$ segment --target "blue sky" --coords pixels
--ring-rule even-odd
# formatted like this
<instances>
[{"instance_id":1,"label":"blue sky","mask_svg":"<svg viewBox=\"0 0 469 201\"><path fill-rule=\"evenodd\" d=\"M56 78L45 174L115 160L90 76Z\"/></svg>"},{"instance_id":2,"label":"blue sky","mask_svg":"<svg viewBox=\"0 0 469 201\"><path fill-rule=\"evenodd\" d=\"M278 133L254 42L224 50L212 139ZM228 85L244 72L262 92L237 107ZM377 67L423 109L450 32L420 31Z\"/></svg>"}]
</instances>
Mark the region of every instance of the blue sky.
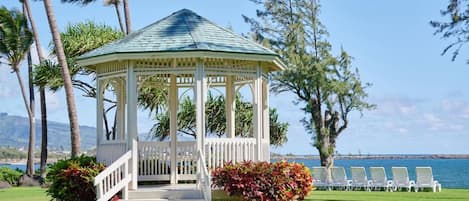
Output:
<instances>
[{"instance_id":1,"label":"blue sky","mask_svg":"<svg viewBox=\"0 0 469 201\"><path fill-rule=\"evenodd\" d=\"M429 25L429 21L442 19L439 11L447 5L448 1L408 0L381 1L369 0L344 1L340 0L322 1L321 19L330 33L330 40L337 52L342 45L354 59L354 65L359 68L362 80L374 84L369 90L369 102L379 105L376 110L364 113L362 117L356 113L351 116L349 128L338 138L337 151L342 154L357 153L469 153L469 88L469 65L465 64L467 49L462 49L460 56L455 62L451 62L450 56L441 56L441 51L450 42L433 35L434 29ZM166 1L143 0L131 2L132 25L134 30L141 28L174 12L183 8L188 8L222 26L231 26L236 33L247 33L250 27L242 21L241 15L254 16L256 7L249 0L200 0L196 1L178 0ZM279 153L318 154L310 144L311 136L307 134L299 121L303 116L302 111L292 103L293 97L289 94L271 95L270 102L271 106L278 108L281 120L289 123L288 142L283 146L272 150ZM75 23L88 19L118 27L113 7L104 7L101 0L87 7L62 4L57 0L53 2L59 26L62 30L68 23ZM8 66L2 65L0 69L0 112L26 116L15 78ZM67 122L64 92L60 91L56 94L48 93L49 117L53 121ZM80 124L95 126L95 111L95 100L81 97L77 91L77 103ZM39 27L43 48L47 49L51 38L42 2L31 1L34 16ZM140 131L148 129L152 123L141 114ZM9 8L20 6L17 0L7 0L0 3Z\"/></svg>"}]
</instances>

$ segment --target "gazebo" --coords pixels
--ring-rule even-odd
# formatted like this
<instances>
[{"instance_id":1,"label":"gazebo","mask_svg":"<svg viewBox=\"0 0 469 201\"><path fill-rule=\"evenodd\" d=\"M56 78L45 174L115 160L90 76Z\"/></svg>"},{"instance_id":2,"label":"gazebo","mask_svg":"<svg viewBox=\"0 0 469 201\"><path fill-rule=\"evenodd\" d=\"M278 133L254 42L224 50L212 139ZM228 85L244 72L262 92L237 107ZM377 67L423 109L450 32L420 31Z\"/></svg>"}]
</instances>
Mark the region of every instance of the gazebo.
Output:
<instances>
[{"instance_id":1,"label":"gazebo","mask_svg":"<svg viewBox=\"0 0 469 201\"><path fill-rule=\"evenodd\" d=\"M187 9L182 9L140 30L136 31L122 39L89 52L78 58L78 64L96 72L97 104L96 108L97 124L97 160L106 163L108 167L103 175L96 178L96 184L102 196L116 188L123 188L117 184L130 181L130 189L137 189L137 181L167 181L173 185L182 180L196 180L199 184L210 169L223 165L224 162L249 160L258 161L270 161L269 140L269 91L267 76L270 72L282 70L284 66L275 52L217 25ZM144 81L154 77L169 88L168 103L170 118L170 141L156 142L137 141L137 107L138 89ZM225 87L226 111L226 138L206 138L205 126L206 122L205 103L209 87ZM193 99L196 106L196 141L177 141L177 114L179 103L178 96L180 88L193 88ZM241 86L250 86L253 100L253 138L235 138L235 95ZM117 101L116 118L117 132L115 140L104 139L103 125L104 90L107 85L112 85Z\"/></svg>"}]
</instances>

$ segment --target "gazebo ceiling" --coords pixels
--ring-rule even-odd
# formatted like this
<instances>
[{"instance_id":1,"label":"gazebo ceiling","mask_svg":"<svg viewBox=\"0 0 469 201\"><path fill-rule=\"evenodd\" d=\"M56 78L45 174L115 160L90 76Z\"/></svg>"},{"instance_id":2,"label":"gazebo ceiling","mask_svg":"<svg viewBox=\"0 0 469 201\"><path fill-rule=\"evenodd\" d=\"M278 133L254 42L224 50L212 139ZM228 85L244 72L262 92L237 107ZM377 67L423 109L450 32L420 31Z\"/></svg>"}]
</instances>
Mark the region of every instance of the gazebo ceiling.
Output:
<instances>
[{"instance_id":1,"label":"gazebo ceiling","mask_svg":"<svg viewBox=\"0 0 469 201\"><path fill-rule=\"evenodd\" d=\"M101 63L123 60L148 59L155 58L187 58L191 57L206 58L221 58L247 60L254 60L273 63L274 70L279 70L284 68L276 53L258 44L217 25L210 21L187 9L182 9L146 27L132 33L124 38L84 54L77 58L80 65L95 65Z\"/></svg>"}]
</instances>

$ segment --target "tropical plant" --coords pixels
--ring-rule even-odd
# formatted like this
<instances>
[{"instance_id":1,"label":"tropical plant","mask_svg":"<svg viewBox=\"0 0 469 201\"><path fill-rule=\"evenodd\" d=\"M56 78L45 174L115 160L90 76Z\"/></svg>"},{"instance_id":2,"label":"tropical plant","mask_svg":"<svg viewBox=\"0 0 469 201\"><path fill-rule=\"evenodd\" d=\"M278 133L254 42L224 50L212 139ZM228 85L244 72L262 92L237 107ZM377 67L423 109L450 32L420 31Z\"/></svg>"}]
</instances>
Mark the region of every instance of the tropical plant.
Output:
<instances>
[{"instance_id":1,"label":"tropical plant","mask_svg":"<svg viewBox=\"0 0 469 201\"><path fill-rule=\"evenodd\" d=\"M366 90L371 84L361 82L357 68L352 67L352 58L342 49L338 56L332 55L332 46L327 40L328 32L318 18L319 6L316 0L281 1L269 0L252 0L263 8L257 11L258 20L244 16L245 21L250 24L255 38L265 44L270 46L278 53L288 66L286 70L274 75L272 86L272 90L277 93L288 92L295 94L296 99L295 103L302 103L302 109L306 115L302 121L307 131L312 134L314 141L313 145L319 152L322 166L326 166L328 171L333 165L334 153L338 136L349 126L349 114L354 111L362 112L374 108L375 106L366 102L367 94Z\"/></svg>"},{"instance_id":2,"label":"tropical plant","mask_svg":"<svg viewBox=\"0 0 469 201\"><path fill-rule=\"evenodd\" d=\"M20 88L21 93L28 116L29 120L29 125L30 143L34 143L30 141L35 135L34 114L28 101L26 90L23 80L20 74L20 65L25 56L29 51L30 46L33 42L33 36L27 25L27 20L23 13L16 9L9 10L5 7L0 7L0 53L5 59L11 67L12 70L16 75ZM33 160L32 155L34 150L28 150L28 157L26 174L30 176L34 174Z\"/></svg>"},{"instance_id":3,"label":"tropical plant","mask_svg":"<svg viewBox=\"0 0 469 201\"><path fill-rule=\"evenodd\" d=\"M96 98L96 89L93 85L81 80L81 75L88 76L93 74L89 71L76 64L75 59L78 56L110 42L123 37L122 33L111 27L104 24L97 24L91 21L87 21L74 24L69 24L61 34L61 37L65 53L70 70L73 87L81 91L85 97ZM48 88L54 92L64 87L60 72L60 66L51 60L46 60L40 64L36 66L34 74L35 83L39 86L43 86ZM109 108L105 109L104 115L103 119L107 120L107 114L111 109L115 108L115 101L106 98L105 101L112 104ZM107 137L114 136L115 125L111 130L106 123L107 133ZM51 47L55 47L52 43ZM56 53L53 49L52 53Z\"/></svg>"},{"instance_id":4,"label":"tropical plant","mask_svg":"<svg viewBox=\"0 0 469 201\"><path fill-rule=\"evenodd\" d=\"M73 201L92 200L96 200L96 189L93 182L95 177L102 171L105 169L105 165L96 162L96 158L82 155L71 159L61 160L57 161L56 163L49 166L49 172L47 175L47 182L51 184L47 190L47 194L56 199L61 200Z\"/></svg>"},{"instance_id":5,"label":"tropical plant","mask_svg":"<svg viewBox=\"0 0 469 201\"><path fill-rule=\"evenodd\" d=\"M215 96L209 91L205 105L207 122L206 127L206 134L221 137L226 135L226 125L225 100L223 96ZM235 129L235 136L252 137L253 135L252 125L253 117L252 104L244 100L240 93L236 95ZM194 138L196 137L196 132L195 105L191 99L187 96L182 99L177 116L178 124L178 132L185 135L188 135ZM288 129L288 123L283 123L278 120L278 114L276 109L272 108L270 110L270 141L271 145L279 146L285 143L287 140L286 134ZM149 137L161 141L169 138L170 132L170 126L169 111L162 111L155 115L155 123L149 133Z\"/></svg>"},{"instance_id":6,"label":"tropical plant","mask_svg":"<svg viewBox=\"0 0 469 201\"><path fill-rule=\"evenodd\" d=\"M9 183L10 185L14 186L18 184L18 181L21 176L24 173L17 169L15 170L8 167L0 167L0 181L4 181Z\"/></svg>"},{"instance_id":7,"label":"tropical plant","mask_svg":"<svg viewBox=\"0 0 469 201\"><path fill-rule=\"evenodd\" d=\"M47 147L47 135L48 131L47 126L47 111L45 91L44 86L39 86L40 103L41 113L41 146L40 169L40 175L43 180L46 174L47 152L48 154ZM29 0L22 0L23 5L26 11L27 17L29 20L34 38L35 45L39 60L40 63L44 62L44 54L42 50L38 31L32 13L29 2ZM29 76L32 76L34 73L29 72ZM33 78L34 81L34 75Z\"/></svg>"},{"instance_id":8,"label":"tropical plant","mask_svg":"<svg viewBox=\"0 0 469 201\"><path fill-rule=\"evenodd\" d=\"M67 60L63 47L60 34L57 26L52 4L50 0L43 0L50 29L54 43L55 47L55 51L57 58L59 64L61 68L61 76L63 80L68 112L70 125L71 135L71 156L76 157L80 154L80 130L79 126L75 101L72 84L70 72L68 65Z\"/></svg>"},{"instance_id":9,"label":"tropical plant","mask_svg":"<svg viewBox=\"0 0 469 201\"><path fill-rule=\"evenodd\" d=\"M312 178L308 168L302 164L296 163L289 163L284 161L271 163L265 162L258 162L247 161L239 163L225 163L223 167L219 167L212 171L212 187L223 189L229 196L241 196L245 200L259 200L263 201L286 200L302 200L312 191Z\"/></svg>"}]
</instances>

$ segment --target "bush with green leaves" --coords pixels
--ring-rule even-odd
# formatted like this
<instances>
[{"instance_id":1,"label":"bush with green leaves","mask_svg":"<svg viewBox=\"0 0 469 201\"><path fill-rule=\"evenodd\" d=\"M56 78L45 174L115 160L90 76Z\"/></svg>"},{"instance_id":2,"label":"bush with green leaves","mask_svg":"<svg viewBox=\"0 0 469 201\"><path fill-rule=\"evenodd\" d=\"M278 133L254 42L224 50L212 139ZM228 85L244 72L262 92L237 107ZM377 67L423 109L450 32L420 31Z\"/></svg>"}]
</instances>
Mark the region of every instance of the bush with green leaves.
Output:
<instances>
[{"instance_id":1,"label":"bush with green leaves","mask_svg":"<svg viewBox=\"0 0 469 201\"><path fill-rule=\"evenodd\" d=\"M14 186L18 184L18 181L21 176L23 173L23 172L17 169L12 169L8 167L0 167L0 181L4 181L9 183L10 185Z\"/></svg>"},{"instance_id":2,"label":"bush with green leaves","mask_svg":"<svg viewBox=\"0 0 469 201\"><path fill-rule=\"evenodd\" d=\"M78 157L70 159L60 160L53 164L49 165L49 171L46 178L50 185L47 191L47 194L56 199L69 201L96 200L96 193L93 182L95 177L102 171L105 169L105 165L96 162L96 158L82 155Z\"/></svg>"},{"instance_id":3,"label":"bush with green leaves","mask_svg":"<svg viewBox=\"0 0 469 201\"><path fill-rule=\"evenodd\" d=\"M295 163L289 163L284 161L272 163L264 162L255 162L247 161L240 163L227 163L222 167L216 168L212 173L212 187L221 188L230 196L241 196L243 200L275 201L278 200L303 200L312 189L312 177L308 169L303 164Z\"/></svg>"}]
</instances>

